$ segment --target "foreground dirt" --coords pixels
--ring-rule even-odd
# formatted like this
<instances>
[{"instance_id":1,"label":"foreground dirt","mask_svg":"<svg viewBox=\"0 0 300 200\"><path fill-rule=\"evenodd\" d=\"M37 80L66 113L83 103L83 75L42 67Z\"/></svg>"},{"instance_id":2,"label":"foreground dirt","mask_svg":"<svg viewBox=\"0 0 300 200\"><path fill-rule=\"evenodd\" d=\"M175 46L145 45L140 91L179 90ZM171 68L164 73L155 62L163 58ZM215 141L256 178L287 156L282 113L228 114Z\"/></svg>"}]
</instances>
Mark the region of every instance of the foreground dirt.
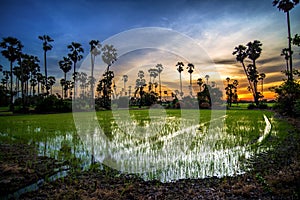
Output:
<instances>
[{"instance_id":1,"label":"foreground dirt","mask_svg":"<svg viewBox=\"0 0 300 200\"><path fill-rule=\"evenodd\" d=\"M290 131L286 139L273 151L261 154L251 160L254 170L246 174L235 177L214 178L190 180L181 180L170 183L161 183L157 181L144 181L133 175L121 175L110 169L100 170L96 167L88 171L82 172L72 172L67 177L59 179L53 182L49 182L42 186L39 190L22 195L19 199L173 199L280 199L300 199L300 140L299 131ZM10 193L49 174L53 173L53 170L46 170L60 167L53 159L43 157L39 157L34 154L31 146L21 145L14 145L0 144L1 155L0 168L0 191L2 195Z\"/></svg>"}]
</instances>

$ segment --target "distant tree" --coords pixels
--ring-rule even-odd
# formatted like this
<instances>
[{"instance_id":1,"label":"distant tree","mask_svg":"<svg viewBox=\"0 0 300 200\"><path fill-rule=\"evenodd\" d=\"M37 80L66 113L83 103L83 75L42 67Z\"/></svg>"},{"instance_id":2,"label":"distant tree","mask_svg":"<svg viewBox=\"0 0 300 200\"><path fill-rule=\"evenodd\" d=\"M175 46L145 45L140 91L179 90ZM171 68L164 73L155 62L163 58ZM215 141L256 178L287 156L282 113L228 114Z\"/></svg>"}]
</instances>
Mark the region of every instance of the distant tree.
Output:
<instances>
[{"instance_id":1,"label":"distant tree","mask_svg":"<svg viewBox=\"0 0 300 200\"><path fill-rule=\"evenodd\" d=\"M18 59L20 59L21 53L23 46L20 41L16 38L10 37L5 37L7 38L3 38L2 42L0 43L0 47L5 50L3 50L1 51L2 55L9 60L10 64L10 110L12 111L14 110L13 103L13 95L14 97L13 88L13 63Z\"/></svg>"},{"instance_id":2,"label":"distant tree","mask_svg":"<svg viewBox=\"0 0 300 200\"><path fill-rule=\"evenodd\" d=\"M69 49L70 53L69 52L68 57L72 60L73 64L73 71L74 69L73 76L74 74L73 79L74 83L76 80L75 81L76 75L76 66L77 62L81 60L83 57L82 53L84 53L84 49L83 49L81 44L80 43L72 42L71 44L66 47Z\"/></svg>"},{"instance_id":3,"label":"distant tree","mask_svg":"<svg viewBox=\"0 0 300 200\"><path fill-rule=\"evenodd\" d=\"M158 69L154 68L150 68L148 71L150 75L149 86L149 91L152 91L153 87L153 86L155 83L155 79L158 75Z\"/></svg>"},{"instance_id":4,"label":"distant tree","mask_svg":"<svg viewBox=\"0 0 300 200\"><path fill-rule=\"evenodd\" d=\"M258 80L262 81L261 82L261 95L263 95L264 88L263 87L265 77L266 79L266 74L264 73L260 73L259 76Z\"/></svg>"},{"instance_id":5,"label":"distant tree","mask_svg":"<svg viewBox=\"0 0 300 200\"><path fill-rule=\"evenodd\" d=\"M72 62L69 57L63 57L63 60L60 60L59 63L60 68L64 73L64 79L66 82L67 78L67 76L66 78L68 72L72 69ZM67 92L65 89L65 92L64 97L67 97Z\"/></svg>"},{"instance_id":6,"label":"distant tree","mask_svg":"<svg viewBox=\"0 0 300 200\"><path fill-rule=\"evenodd\" d=\"M66 81L65 79L61 79L60 82L61 87L62 89L61 94L61 98L66 97L67 97L67 93L65 89Z\"/></svg>"},{"instance_id":7,"label":"distant tree","mask_svg":"<svg viewBox=\"0 0 300 200\"><path fill-rule=\"evenodd\" d=\"M206 83L208 86L208 81L210 77L209 75L205 75Z\"/></svg>"},{"instance_id":8,"label":"distant tree","mask_svg":"<svg viewBox=\"0 0 300 200\"><path fill-rule=\"evenodd\" d=\"M56 81L55 77L53 76L49 76L48 78L48 82L50 89L50 93L52 96L52 88Z\"/></svg>"},{"instance_id":9,"label":"distant tree","mask_svg":"<svg viewBox=\"0 0 300 200\"><path fill-rule=\"evenodd\" d=\"M91 98L93 102L94 100L94 87L95 81L92 80L96 79L94 77L94 68L96 55L97 56L101 54L100 48L101 50L101 45L99 41L97 40L91 40L89 43L90 47L91 61L91 74L89 80L91 81L89 81L91 88L90 87L91 93Z\"/></svg>"},{"instance_id":10,"label":"distant tree","mask_svg":"<svg viewBox=\"0 0 300 200\"><path fill-rule=\"evenodd\" d=\"M288 65L289 59L289 49L288 48L284 48L283 50L282 48L281 56L285 56L284 57L286 61L286 73L288 76L289 78L289 63Z\"/></svg>"},{"instance_id":11,"label":"distant tree","mask_svg":"<svg viewBox=\"0 0 300 200\"><path fill-rule=\"evenodd\" d=\"M199 85L200 92L199 90L200 93L202 91L203 79L202 78L198 78L197 80L197 84Z\"/></svg>"},{"instance_id":12,"label":"distant tree","mask_svg":"<svg viewBox=\"0 0 300 200\"><path fill-rule=\"evenodd\" d=\"M162 98L161 83L161 78L160 74L161 74L164 68L162 65L163 64L158 64L154 67L156 67L158 73L159 81L159 87L160 101L161 103Z\"/></svg>"},{"instance_id":13,"label":"distant tree","mask_svg":"<svg viewBox=\"0 0 300 200\"><path fill-rule=\"evenodd\" d=\"M181 73L184 69L183 66L184 66L183 62L179 62L176 64L177 68L178 73L179 71L180 81L180 93L181 99L183 97L182 84L182 80Z\"/></svg>"},{"instance_id":14,"label":"distant tree","mask_svg":"<svg viewBox=\"0 0 300 200\"><path fill-rule=\"evenodd\" d=\"M46 81L48 80L47 69L47 61L46 57L47 51L49 51L53 48L51 44L48 43L55 41L51 38L51 37L47 35L42 35L44 36L38 36L38 40L39 39L43 41L44 58L44 65ZM46 88L47 86L47 81L46 83Z\"/></svg>"},{"instance_id":15,"label":"distant tree","mask_svg":"<svg viewBox=\"0 0 300 200\"><path fill-rule=\"evenodd\" d=\"M110 71L110 68L113 63L117 60L117 50L112 46L114 45L106 45L101 49L102 51L102 58L103 62L107 64L106 72L104 74L104 78L102 82L103 84L102 93L103 91L104 104L105 108L110 109L110 105L109 100L110 102L110 97L112 89L111 90L112 82L113 77L114 79L114 75L113 71Z\"/></svg>"},{"instance_id":16,"label":"distant tree","mask_svg":"<svg viewBox=\"0 0 300 200\"><path fill-rule=\"evenodd\" d=\"M194 69L194 65L191 63L189 63L187 67L188 71L188 72L190 75L190 83L189 87L190 91L190 95L192 96L192 74L194 70L192 69Z\"/></svg>"},{"instance_id":17,"label":"distant tree","mask_svg":"<svg viewBox=\"0 0 300 200\"><path fill-rule=\"evenodd\" d=\"M139 108L141 108L142 104L142 100L144 92L143 90L146 85L146 80L144 78L144 71L140 70L138 73L138 79L136 79L136 85L135 89L136 89L135 93L135 97L138 91L139 93L140 98L139 103Z\"/></svg>"},{"instance_id":18,"label":"distant tree","mask_svg":"<svg viewBox=\"0 0 300 200\"><path fill-rule=\"evenodd\" d=\"M280 11L284 11L282 12L286 13L287 18L288 32L288 45L289 55L288 55L290 63L289 62L290 67L289 74L289 80L292 81L293 79L293 73L292 56L292 50L291 46L292 40L291 36L290 19L290 10L292 10L299 2L299 0L273 0L273 6L276 6L279 10Z\"/></svg>"},{"instance_id":19,"label":"distant tree","mask_svg":"<svg viewBox=\"0 0 300 200\"><path fill-rule=\"evenodd\" d=\"M124 85L123 89L125 93L126 96L126 83L128 80L128 75L123 75L123 78L122 78Z\"/></svg>"},{"instance_id":20,"label":"distant tree","mask_svg":"<svg viewBox=\"0 0 300 200\"><path fill-rule=\"evenodd\" d=\"M234 99L237 101L237 91L238 81L236 80L233 81L233 83L230 83L230 79L228 76L226 79L227 83L227 87L225 88L227 97L227 102L230 107L232 106L232 103Z\"/></svg>"}]
</instances>

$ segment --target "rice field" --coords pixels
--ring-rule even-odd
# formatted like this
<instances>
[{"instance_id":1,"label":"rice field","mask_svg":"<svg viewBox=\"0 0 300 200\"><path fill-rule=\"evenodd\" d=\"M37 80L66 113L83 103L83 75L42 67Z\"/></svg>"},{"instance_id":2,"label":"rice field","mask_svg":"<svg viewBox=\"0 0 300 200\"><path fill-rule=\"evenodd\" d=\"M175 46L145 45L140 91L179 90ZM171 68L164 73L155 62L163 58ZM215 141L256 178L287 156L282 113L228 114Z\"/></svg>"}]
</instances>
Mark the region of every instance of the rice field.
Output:
<instances>
[{"instance_id":1,"label":"rice field","mask_svg":"<svg viewBox=\"0 0 300 200\"><path fill-rule=\"evenodd\" d=\"M0 116L0 142L7 143L23 143L36 146L39 155L51 157L61 161L71 161L73 167L78 166L82 169L87 168L95 161L124 173L133 174L139 174L144 180L151 180L155 179L165 182L181 179L232 176L243 173L250 169L245 163L252 156L272 148L277 142L284 138L287 124L274 118L273 113L269 111L245 110L214 110L176 110L151 109L147 110L116 110L108 111L37 115Z\"/></svg>"}]
</instances>

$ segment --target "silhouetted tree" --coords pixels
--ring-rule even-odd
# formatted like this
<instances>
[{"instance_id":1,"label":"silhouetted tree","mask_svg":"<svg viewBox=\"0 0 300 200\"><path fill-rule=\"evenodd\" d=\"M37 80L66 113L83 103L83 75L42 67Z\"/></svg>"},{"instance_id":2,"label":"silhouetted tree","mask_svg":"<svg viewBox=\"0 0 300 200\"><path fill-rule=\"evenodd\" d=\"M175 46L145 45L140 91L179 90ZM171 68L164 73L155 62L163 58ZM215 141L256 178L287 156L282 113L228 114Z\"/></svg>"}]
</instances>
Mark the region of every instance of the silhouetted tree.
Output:
<instances>
[{"instance_id":1,"label":"silhouetted tree","mask_svg":"<svg viewBox=\"0 0 300 200\"><path fill-rule=\"evenodd\" d=\"M135 89L136 87L135 95L135 97L138 91L140 96L139 104L139 108L141 108L142 104L142 100L144 92L143 90L146 85L146 80L144 78L144 71L140 70L138 73L138 79L136 79L136 85Z\"/></svg>"},{"instance_id":2,"label":"silhouetted tree","mask_svg":"<svg viewBox=\"0 0 300 200\"><path fill-rule=\"evenodd\" d=\"M205 75L206 83L208 86L208 81L210 77L209 75Z\"/></svg>"},{"instance_id":3,"label":"silhouetted tree","mask_svg":"<svg viewBox=\"0 0 300 200\"><path fill-rule=\"evenodd\" d=\"M237 48L236 46L233 55L236 55L236 60L238 61L242 64L244 71L249 83L249 87L254 99L255 104L258 106L259 102L259 99L263 96L261 96L260 92L257 91L257 86L259 75L258 71L257 70L256 61L260 56L262 50L261 47L262 45L260 41L256 40L252 42L247 43L246 47L240 44ZM244 62L245 58L248 58L253 62L247 66L247 69L245 66Z\"/></svg>"},{"instance_id":4,"label":"silhouetted tree","mask_svg":"<svg viewBox=\"0 0 300 200\"><path fill-rule=\"evenodd\" d=\"M184 69L183 68L184 65L183 62L179 62L176 64L177 68L178 73L179 71L180 81L180 93L181 99L183 97L182 84L182 80L181 73Z\"/></svg>"},{"instance_id":5,"label":"silhouetted tree","mask_svg":"<svg viewBox=\"0 0 300 200\"><path fill-rule=\"evenodd\" d=\"M287 17L288 33L288 45L289 55L288 55L290 63L289 62L290 67L289 74L289 80L292 81L293 79L293 75L292 54L293 53L292 50L291 46L292 40L291 36L290 21L290 10L292 10L296 4L297 5L299 2L299 0L273 0L273 6L275 6L281 11L285 12Z\"/></svg>"},{"instance_id":6,"label":"silhouetted tree","mask_svg":"<svg viewBox=\"0 0 300 200\"><path fill-rule=\"evenodd\" d=\"M91 88L90 87L91 93L91 100L94 101L94 85L95 83L94 78L95 80L94 75L94 68L96 55L97 56L101 54L100 47L101 49L101 45L99 41L97 40L91 40L89 43L90 47L91 61L91 78L88 79L91 81L89 81ZM91 104L92 106L92 103Z\"/></svg>"},{"instance_id":7,"label":"silhouetted tree","mask_svg":"<svg viewBox=\"0 0 300 200\"><path fill-rule=\"evenodd\" d=\"M53 76L49 76L48 78L48 82L50 89L50 93L52 96L52 88L56 81L55 77Z\"/></svg>"},{"instance_id":8,"label":"silhouetted tree","mask_svg":"<svg viewBox=\"0 0 300 200\"><path fill-rule=\"evenodd\" d=\"M23 46L20 41L16 38L10 37L5 37L7 38L3 38L2 42L0 43L0 47L4 49L4 50L1 51L2 55L9 60L10 64L10 110L12 111L14 110L13 103L13 95L14 97L13 88L13 64L16 60L20 58L21 54L21 49L22 51Z\"/></svg>"},{"instance_id":9,"label":"silhouetted tree","mask_svg":"<svg viewBox=\"0 0 300 200\"><path fill-rule=\"evenodd\" d=\"M47 87L47 82L48 78L47 71L47 61L46 57L47 51L49 51L53 48L51 44L48 43L55 41L51 38L51 37L47 35L42 35L44 36L38 36L39 39L43 41L44 58L44 66L46 81L46 89ZM48 91L47 92L48 94Z\"/></svg>"},{"instance_id":10,"label":"silhouetted tree","mask_svg":"<svg viewBox=\"0 0 300 200\"><path fill-rule=\"evenodd\" d=\"M123 75L123 78L122 78L124 85L123 90L125 93L126 96L126 83L128 80L128 75Z\"/></svg>"},{"instance_id":11,"label":"silhouetted tree","mask_svg":"<svg viewBox=\"0 0 300 200\"><path fill-rule=\"evenodd\" d=\"M194 69L194 65L191 63L189 63L187 67L188 71L188 72L190 75L190 83L189 87L190 91L190 95L192 96L192 74L194 70L192 69Z\"/></svg>"},{"instance_id":12,"label":"silhouetted tree","mask_svg":"<svg viewBox=\"0 0 300 200\"><path fill-rule=\"evenodd\" d=\"M160 101L162 100L162 95L161 92L162 94L161 87L161 76L160 75L164 68L162 65L163 64L158 64L154 67L156 67L158 73L159 79L159 87Z\"/></svg>"},{"instance_id":13,"label":"silhouetted tree","mask_svg":"<svg viewBox=\"0 0 300 200\"><path fill-rule=\"evenodd\" d=\"M84 49L83 49L81 44L80 43L72 42L71 44L67 46L67 47L71 53L68 54L68 57L72 60L73 64L73 71L74 69L73 76L74 74L73 78L74 83L75 82L76 76L76 66L77 62L81 60L83 57L82 53L84 53ZM75 93L74 96L75 98Z\"/></svg>"},{"instance_id":14,"label":"silhouetted tree","mask_svg":"<svg viewBox=\"0 0 300 200\"><path fill-rule=\"evenodd\" d=\"M261 82L261 94L263 97L263 93L264 89L263 90L264 79L266 78L266 74L264 73L260 73L259 76L258 80L262 81Z\"/></svg>"},{"instance_id":15,"label":"silhouetted tree","mask_svg":"<svg viewBox=\"0 0 300 200\"><path fill-rule=\"evenodd\" d=\"M72 69L72 62L69 57L63 57L63 60L60 60L59 63L60 68L64 73L64 79L66 82L67 78L67 76L66 78L68 72ZM67 97L67 92L65 89L65 92L64 97Z\"/></svg>"},{"instance_id":16,"label":"silhouetted tree","mask_svg":"<svg viewBox=\"0 0 300 200\"><path fill-rule=\"evenodd\" d=\"M197 83L199 86L200 91L199 92L203 91L202 90L203 81L202 78L198 78L197 81Z\"/></svg>"},{"instance_id":17,"label":"silhouetted tree","mask_svg":"<svg viewBox=\"0 0 300 200\"><path fill-rule=\"evenodd\" d=\"M227 87L225 88L227 97L227 102L230 107L232 106L232 104L233 100L237 101L237 91L238 81L236 80L233 81L233 83L230 83L230 79L228 76L226 79L227 83Z\"/></svg>"}]
</instances>

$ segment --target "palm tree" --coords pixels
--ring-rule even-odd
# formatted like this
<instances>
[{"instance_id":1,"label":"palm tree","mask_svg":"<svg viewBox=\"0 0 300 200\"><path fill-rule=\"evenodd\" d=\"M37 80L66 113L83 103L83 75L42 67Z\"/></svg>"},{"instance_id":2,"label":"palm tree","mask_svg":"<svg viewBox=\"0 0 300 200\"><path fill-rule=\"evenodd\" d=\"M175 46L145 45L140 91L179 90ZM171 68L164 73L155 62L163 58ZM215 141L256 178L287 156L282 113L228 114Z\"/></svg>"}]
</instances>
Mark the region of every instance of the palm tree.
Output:
<instances>
[{"instance_id":1,"label":"palm tree","mask_svg":"<svg viewBox=\"0 0 300 200\"><path fill-rule=\"evenodd\" d=\"M261 80L261 92L263 96L263 82L266 76L266 74L264 73L260 73L259 76L258 80Z\"/></svg>"},{"instance_id":2,"label":"palm tree","mask_svg":"<svg viewBox=\"0 0 300 200\"><path fill-rule=\"evenodd\" d=\"M128 80L128 75L123 75L123 78L122 79L124 83L124 90L126 96L126 83Z\"/></svg>"},{"instance_id":3,"label":"palm tree","mask_svg":"<svg viewBox=\"0 0 300 200\"><path fill-rule=\"evenodd\" d=\"M160 102L162 98L162 94L160 93L162 93L161 88L161 76L160 75L164 68L163 68L162 64L157 64L156 66L159 78L159 88L160 100Z\"/></svg>"},{"instance_id":4,"label":"palm tree","mask_svg":"<svg viewBox=\"0 0 300 200\"><path fill-rule=\"evenodd\" d=\"M285 48L283 49L282 50L281 56L285 56L284 57L286 61L286 66L287 70L286 71L289 78L289 67L288 63L289 59L289 49L287 48Z\"/></svg>"},{"instance_id":5,"label":"palm tree","mask_svg":"<svg viewBox=\"0 0 300 200\"><path fill-rule=\"evenodd\" d=\"M55 77L53 76L49 76L47 81L49 85L51 93L50 93L52 96L52 88L56 81Z\"/></svg>"},{"instance_id":6,"label":"palm tree","mask_svg":"<svg viewBox=\"0 0 300 200\"><path fill-rule=\"evenodd\" d=\"M200 92L202 91L201 86L203 85L203 81L202 78L198 78L197 81L198 86L199 84Z\"/></svg>"},{"instance_id":7,"label":"palm tree","mask_svg":"<svg viewBox=\"0 0 300 200\"><path fill-rule=\"evenodd\" d=\"M65 90L66 80L65 79L62 79L60 80L60 84L62 88L62 94L61 97L63 98L63 97L66 97L66 90ZM65 93L65 95L63 93ZM65 92L64 92L65 91Z\"/></svg>"},{"instance_id":8,"label":"palm tree","mask_svg":"<svg viewBox=\"0 0 300 200\"><path fill-rule=\"evenodd\" d=\"M0 47L4 49L4 50L1 51L2 55L9 60L10 64L10 108L13 112L13 73L12 74L13 68L13 63L18 59L20 59L21 53L22 48L23 46L20 41L16 38L10 37L5 37L7 38L3 38L2 42L0 43Z\"/></svg>"},{"instance_id":9,"label":"palm tree","mask_svg":"<svg viewBox=\"0 0 300 200\"><path fill-rule=\"evenodd\" d=\"M72 62L69 57L63 57L63 60L60 60L59 63L60 68L64 73L64 80L68 80L66 78L67 73L71 70L72 66ZM65 97L67 97L67 94L65 90Z\"/></svg>"},{"instance_id":10,"label":"palm tree","mask_svg":"<svg viewBox=\"0 0 300 200\"><path fill-rule=\"evenodd\" d=\"M180 78L180 93L181 99L183 97L182 84L182 80L181 73L184 69L183 68L184 65L183 62L179 62L175 65L177 66L177 71L179 72Z\"/></svg>"},{"instance_id":11,"label":"palm tree","mask_svg":"<svg viewBox=\"0 0 300 200\"><path fill-rule=\"evenodd\" d=\"M83 57L82 53L84 53L84 49L83 49L81 44L80 43L72 42L71 44L66 47L72 52L68 54L68 57L72 60L73 64L73 67L74 73L72 74L76 75L76 67L77 62L81 60ZM74 83L75 81L76 76L74 76L73 79Z\"/></svg>"},{"instance_id":12,"label":"palm tree","mask_svg":"<svg viewBox=\"0 0 300 200\"><path fill-rule=\"evenodd\" d=\"M97 55L100 55L101 51L99 49L101 48L101 44L100 44L99 40L91 40L89 43L90 47L91 61L91 79L89 80L93 80L94 76L94 69L95 59ZM91 92L91 98L94 102L94 87L95 81L91 81L90 83L91 89L90 88Z\"/></svg>"},{"instance_id":13,"label":"palm tree","mask_svg":"<svg viewBox=\"0 0 300 200\"><path fill-rule=\"evenodd\" d=\"M247 78L250 88L251 93L253 93L253 88L247 71L246 67L244 63L244 61L247 57L246 49L248 48L243 45L238 45L240 46L235 47L233 53L231 54L236 55L236 60L241 63L244 70L244 72Z\"/></svg>"},{"instance_id":14,"label":"palm tree","mask_svg":"<svg viewBox=\"0 0 300 200\"><path fill-rule=\"evenodd\" d=\"M191 63L189 63L187 68L188 70L189 75L190 73L190 83L189 87L190 91L190 95L192 96L192 74L194 70L192 69L194 69L194 65Z\"/></svg>"},{"instance_id":15,"label":"palm tree","mask_svg":"<svg viewBox=\"0 0 300 200\"><path fill-rule=\"evenodd\" d=\"M256 60L259 58L262 51L261 47L262 45L260 41L256 40L252 41L254 42L249 42L247 45L248 48L247 48L246 52L248 57L252 62L252 64L248 65L247 70L249 77L250 80L253 84L253 92L254 100L257 106L259 103L259 98L260 96L257 90L258 77L259 77L256 65Z\"/></svg>"},{"instance_id":16,"label":"palm tree","mask_svg":"<svg viewBox=\"0 0 300 200\"><path fill-rule=\"evenodd\" d=\"M55 41L51 38L51 37L47 35L42 35L44 36L38 36L39 39L43 41L44 58L44 65L45 73L46 81L48 80L47 71L47 62L46 57L47 51L51 50L53 48L51 44L48 43ZM46 83L46 88L47 86L47 81Z\"/></svg>"},{"instance_id":17,"label":"palm tree","mask_svg":"<svg viewBox=\"0 0 300 200\"><path fill-rule=\"evenodd\" d=\"M105 107L109 108L109 103L108 103L110 96L111 92L112 79L115 77L110 75L114 72L110 71L110 67L117 59L117 50L112 46L114 45L106 45L101 49L102 51L102 58L103 62L107 64L107 67L105 75L106 77L106 81L104 82L104 86L102 91L104 92L104 101Z\"/></svg>"},{"instance_id":18,"label":"palm tree","mask_svg":"<svg viewBox=\"0 0 300 200\"><path fill-rule=\"evenodd\" d=\"M38 93L37 93L39 96L40 92L40 83L42 82L43 76L41 73L37 73L36 76L38 89Z\"/></svg>"},{"instance_id":19,"label":"palm tree","mask_svg":"<svg viewBox=\"0 0 300 200\"><path fill-rule=\"evenodd\" d=\"M289 16L290 10L292 10L299 2L299 0L273 0L273 6L278 6L276 7L280 10L278 11L284 11L282 12L286 13L287 18L288 32L288 46L289 54L290 68L289 72L290 70L289 76L290 74L289 80L292 81L293 81L293 77L292 56L292 52L293 54L291 47L292 37L291 39L290 21L290 14Z\"/></svg>"},{"instance_id":20,"label":"palm tree","mask_svg":"<svg viewBox=\"0 0 300 200\"><path fill-rule=\"evenodd\" d=\"M210 77L209 75L205 75L206 83L208 86L208 81Z\"/></svg>"}]
</instances>

